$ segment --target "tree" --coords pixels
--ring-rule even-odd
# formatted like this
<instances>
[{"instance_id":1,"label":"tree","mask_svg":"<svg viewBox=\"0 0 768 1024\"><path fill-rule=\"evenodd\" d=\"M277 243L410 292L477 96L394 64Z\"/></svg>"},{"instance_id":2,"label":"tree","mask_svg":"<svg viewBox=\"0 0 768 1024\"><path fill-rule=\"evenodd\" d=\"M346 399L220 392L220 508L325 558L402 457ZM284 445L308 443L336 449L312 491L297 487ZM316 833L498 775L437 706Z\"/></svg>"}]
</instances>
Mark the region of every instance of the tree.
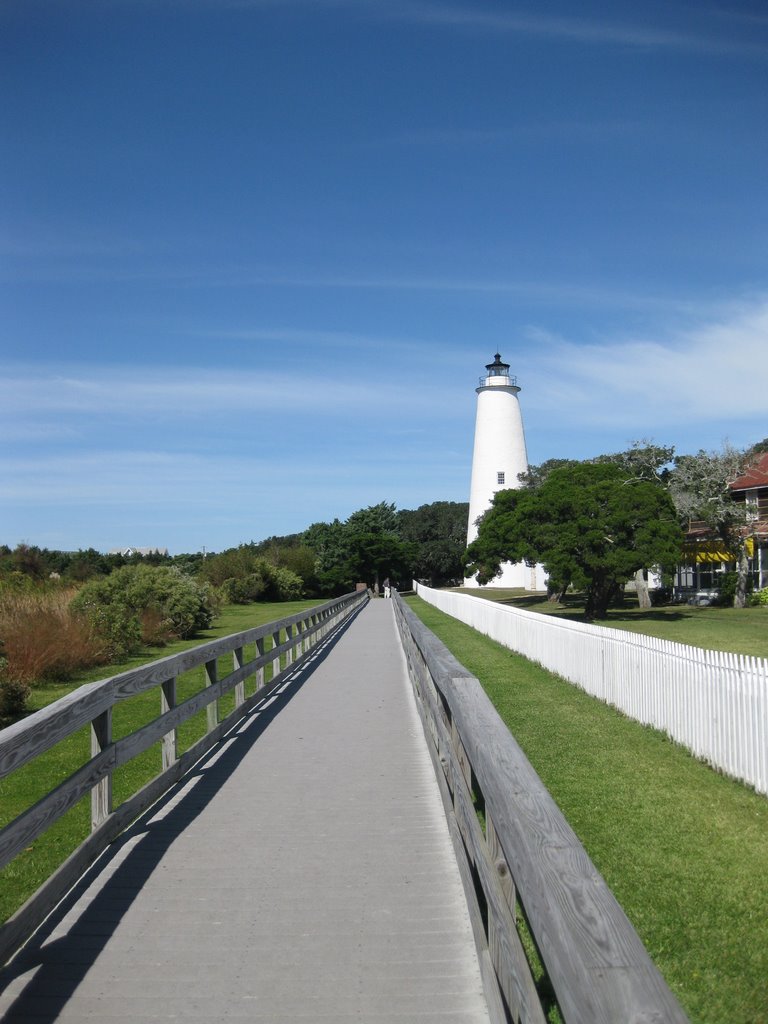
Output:
<instances>
[{"instance_id":1,"label":"tree","mask_svg":"<svg viewBox=\"0 0 768 1024\"><path fill-rule=\"evenodd\" d=\"M348 518L345 525L351 533L368 533L397 535L397 517L395 504L382 501L375 505L366 507L352 513Z\"/></svg>"},{"instance_id":2,"label":"tree","mask_svg":"<svg viewBox=\"0 0 768 1024\"><path fill-rule=\"evenodd\" d=\"M375 588L379 589L384 579L391 577L395 580L409 577L414 554L413 548L394 534L386 533L351 533L349 538L350 550L348 565L354 579L373 583Z\"/></svg>"},{"instance_id":3,"label":"tree","mask_svg":"<svg viewBox=\"0 0 768 1024\"><path fill-rule=\"evenodd\" d=\"M398 579L404 575L409 575L414 552L412 548L401 540L397 531L397 517L394 503L381 502L376 505L361 509L351 514L345 524L346 538L349 552L348 569L356 580L372 582L377 590L383 579L392 576Z\"/></svg>"},{"instance_id":4,"label":"tree","mask_svg":"<svg viewBox=\"0 0 768 1024\"><path fill-rule=\"evenodd\" d=\"M552 471L560 468L572 466L577 464L576 460L552 458L539 465L530 465L527 472L518 474L518 479L523 486L534 489L541 486Z\"/></svg>"},{"instance_id":5,"label":"tree","mask_svg":"<svg viewBox=\"0 0 768 1024\"><path fill-rule=\"evenodd\" d=\"M651 440L644 439L633 443L630 449L625 451L597 457L594 462L610 462L620 466L629 477L640 479L655 481L665 487L669 485L670 471L669 467L674 457L674 446L658 446ZM635 571L635 586L640 608L651 608L651 602L647 579L647 572L652 566L645 566Z\"/></svg>"},{"instance_id":6,"label":"tree","mask_svg":"<svg viewBox=\"0 0 768 1024\"><path fill-rule=\"evenodd\" d=\"M252 601L277 601L290 600L303 596L304 579L285 564L280 564L258 553L258 546L250 542L211 556L204 561L199 573L199 577L222 589L225 599L234 603L248 603Z\"/></svg>"},{"instance_id":7,"label":"tree","mask_svg":"<svg viewBox=\"0 0 768 1024\"><path fill-rule=\"evenodd\" d=\"M79 550L70 557L64 569L67 578L79 582L83 582L99 575L108 575L110 566L105 556L91 547L84 550Z\"/></svg>"},{"instance_id":8,"label":"tree","mask_svg":"<svg viewBox=\"0 0 768 1024\"><path fill-rule=\"evenodd\" d=\"M398 518L394 504L381 502L352 513L343 524L337 519L330 523L315 523L303 534L302 543L313 550L315 555L315 569L320 589L328 594L342 593L353 588L357 582L365 582L378 587L383 579L389 576L395 579L410 578L415 555L414 546L401 538L398 528Z\"/></svg>"},{"instance_id":9,"label":"tree","mask_svg":"<svg viewBox=\"0 0 768 1024\"><path fill-rule=\"evenodd\" d=\"M700 450L697 454L677 457L670 481L670 490L679 514L684 521L698 520L704 523L722 543L726 551L732 554L737 564L737 578L734 607L745 608L749 566L747 544L752 518L752 510L744 503L735 501L728 485L743 474L749 462L750 453L740 451L728 444L724 444L721 452Z\"/></svg>"},{"instance_id":10,"label":"tree","mask_svg":"<svg viewBox=\"0 0 768 1024\"><path fill-rule=\"evenodd\" d=\"M20 573L32 579L39 580L43 579L47 576L49 571L47 561L48 552L36 546L20 542L10 555L9 562L11 571Z\"/></svg>"},{"instance_id":11,"label":"tree","mask_svg":"<svg viewBox=\"0 0 768 1024\"><path fill-rule=\"evenodd\" d=\"M588 618L605 618L610 602L638 568L658 563L676 562L680 554L682 535L669 494L656 482L630 476L615 463L576 463L552 470L538 488L499 491L480 522L478 537L467 550L468 574L478 574L478 581L484 584L500 572L502 562L524 560L531 566L541 561L551 578L559 582L568 581L586 591L585 612Z\"/></svg>"},{"instance_id":12,"label":"tree","mask_svg":"<svg viewBox=\"0 0 768 1024\"><path fill-rule=\"evenodd\" d=\"M402 540L414 546L414 556L412 568L414 577L434 587L459 584L463 580L464 556L467 530L468 502L439 501L423 505L415 510L400 510L397 514L397 527Z\"/></svg>"},{"instance_id":13,"label":"tree","mask_svg":"<svg viewBox=\"0 0 768 1024\"><path fill-rule=\"evenodd\" d=\"M354 582L349 579L349 564L350 548L345 524L337 518L330 523L318 522L311 525L302 536L303 543L315 553L315 574L321 593L333 596L346 592Z\"/></svg>"}]
</instances>

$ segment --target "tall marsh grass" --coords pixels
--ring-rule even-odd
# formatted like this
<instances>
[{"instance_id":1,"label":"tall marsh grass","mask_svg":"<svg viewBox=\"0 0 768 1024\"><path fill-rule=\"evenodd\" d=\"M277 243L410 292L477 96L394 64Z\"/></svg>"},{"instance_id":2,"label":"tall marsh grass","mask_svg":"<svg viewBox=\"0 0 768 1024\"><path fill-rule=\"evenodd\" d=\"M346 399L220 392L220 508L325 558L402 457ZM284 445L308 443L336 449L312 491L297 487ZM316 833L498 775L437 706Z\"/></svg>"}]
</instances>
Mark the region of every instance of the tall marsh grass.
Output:
<instances>
[{"instance_id":1,"label":"tall marsh grass","mask_svg":"<svg viewBox=\"0 0 768 1024\"><path fill-rule=\"evenodd\" d=\"M103 640L98 637L91 622L87 617L72 611L69 606L76 591L57 587L22 591L0 590L0 648L3 657L2 678L6 681L27 686L46 680L67 678L75 672L107 661L109 652Z\"/></svg>"}]
</instances>

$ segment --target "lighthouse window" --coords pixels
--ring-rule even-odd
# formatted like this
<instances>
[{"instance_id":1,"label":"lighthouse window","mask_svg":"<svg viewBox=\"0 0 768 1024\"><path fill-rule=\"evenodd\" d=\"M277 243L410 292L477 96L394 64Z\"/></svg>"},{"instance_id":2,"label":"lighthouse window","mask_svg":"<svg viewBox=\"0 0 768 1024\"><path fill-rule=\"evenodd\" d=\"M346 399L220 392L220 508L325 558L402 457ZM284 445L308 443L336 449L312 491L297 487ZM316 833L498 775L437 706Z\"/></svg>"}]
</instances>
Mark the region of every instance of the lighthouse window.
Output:
<instances>
[{"instance_id":1,"label":"lighthouse window","mask_svg":"<svg viewBox=\"0 0 768 1024\"><path fill-rule=\"evenodd\" d=\"M497 485L505 485L505 472L499 471L497 474Z\"/></svg>"}]
</instances>

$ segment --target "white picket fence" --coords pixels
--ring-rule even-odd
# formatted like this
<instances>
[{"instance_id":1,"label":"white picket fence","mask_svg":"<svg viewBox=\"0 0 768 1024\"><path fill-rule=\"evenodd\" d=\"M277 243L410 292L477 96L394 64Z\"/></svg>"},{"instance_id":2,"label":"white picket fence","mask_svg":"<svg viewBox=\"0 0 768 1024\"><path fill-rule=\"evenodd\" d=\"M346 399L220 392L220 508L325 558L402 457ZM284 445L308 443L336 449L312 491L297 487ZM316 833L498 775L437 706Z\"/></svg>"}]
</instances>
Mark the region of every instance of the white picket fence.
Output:
<instances>
[{"instance_id":1,"label":"white picket fence","mask_svg":"<svg viewBox=\"0 0 768 1024\"><path fill-rule=\"evenodd\" d=\"M591 695L614 706L633 719L663 731L692 752L726 774L750 784L759 792L768 795L768 659L707 650L605 627L565 621L505 606L479 597L432 589L414 582L414 589L423 600L584 689Z\"/></svg>"}]
</instances>

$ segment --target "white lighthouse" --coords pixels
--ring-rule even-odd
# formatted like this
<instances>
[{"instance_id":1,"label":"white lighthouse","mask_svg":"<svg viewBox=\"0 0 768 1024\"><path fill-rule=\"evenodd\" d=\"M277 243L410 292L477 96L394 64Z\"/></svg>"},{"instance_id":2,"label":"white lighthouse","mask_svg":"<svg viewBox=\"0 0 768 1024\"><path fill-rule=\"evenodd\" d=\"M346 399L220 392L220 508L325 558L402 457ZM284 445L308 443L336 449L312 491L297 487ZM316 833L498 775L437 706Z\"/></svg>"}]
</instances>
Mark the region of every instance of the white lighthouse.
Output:
<instances>
[{"instance_id":1,"label":"white lighthouse","mask_svg":"<svg viewBox=\"0 0 768 1024\"><path fill-rule=\"evenodd\" d=\"M523 486L517 476L528 471L527 453L520 405L517 397L520 390L516 377L509 375L510 365L502 362L500 354L496 353L494 362L486 365L487 374L479 380L471 480L467 545L478 536L476 521L490 506L496 491ZM520 587L530 590L546 589L546 583L541 567L530 568L523 563L504 563L501 574L486 586L511 588ZM475 577L465 579L465 587L479 587Z\"/></svg>"}]
</instances>

